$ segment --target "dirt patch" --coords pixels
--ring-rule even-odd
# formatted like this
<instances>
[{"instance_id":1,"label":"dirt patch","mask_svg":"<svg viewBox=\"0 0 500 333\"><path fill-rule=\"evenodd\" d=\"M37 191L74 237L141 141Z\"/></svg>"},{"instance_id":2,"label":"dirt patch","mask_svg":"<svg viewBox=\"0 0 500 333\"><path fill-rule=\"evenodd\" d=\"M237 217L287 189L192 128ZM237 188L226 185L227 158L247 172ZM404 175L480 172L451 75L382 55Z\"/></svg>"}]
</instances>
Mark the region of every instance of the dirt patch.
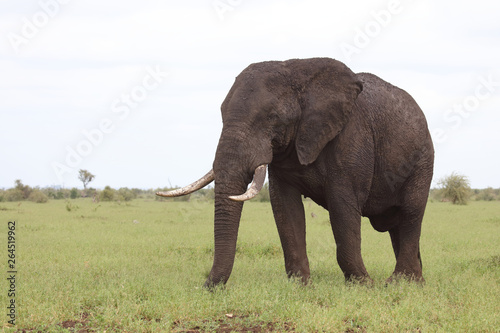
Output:
<instances>
[{"instance_id":1,"label":"dirt patch","mask_svg":"<svg viewBox=\"0 0 500 333\"><path fill-rule=\"evenodd\" d=\"M79 333L87 333L96 332L88 327L88 319L89 315L86 313L82 313L80 319L81 320L71 320L65 321L57 325L58 326L67 330L70 332ZM29 333L42 332L45 330L33 329L22 329L15 332L18 333Z\"/></svg>"},{"instance_id":2,"label":"dirt patch","mask_svg":"<svg viewBox=\"0 0 500 333\"><path fill-rule=\"evenodd\" d=\"M294 332L294 326L288 323L282 324L276 322L252 321L249 316L230 316L226 315L227 319L221 319L213 321L205 320L200 323L190 323L175 321L172 326L172 332L179 333L191 333L214 332L219 333L242 332L262 333L273 332ZM69 332L76 333L92 333L97 331L90 327L87 313L82 313L79 320L70 320L59 323L57 326ZM42 328L40 329L22 329L15 332L17 333L35 333L46 331ZM144 321L152 321L149 319L143 318ZM160 322L160 319L155 319L156 322Z\"/></svg>"},{"instance_id":3,"label":"dirt patch","mask_svg":"<svg viewBox=\"0 0 500 333\"><path fill-rule=\"evenodd\" d=\"M233 316L226 320L208 321L204 321L200 324L189 328L189 324L183 323L176 321L172 327L172 332L181 333L191 333L214 332L219 333L242 332L262 333L273 332L294 332L293 325L286 323L283 325L272 322L264 322L262 321L250 322L247 316Z\"/></svg>"},{"instance_id":4,"label":"dirt patch","mask_svg":"<svg viewBox=\"0 0 500 333\"><path fill-rule=\"evenodd\" d=\"M72 332L83 333L87 333L94 332L93 330L87 327L88 322L87 318L90 316L86 313L81 314L81 319L77 321L71 320L63 322L60 325L61 327L69 330Z\"/></svg>"}]
</instances>

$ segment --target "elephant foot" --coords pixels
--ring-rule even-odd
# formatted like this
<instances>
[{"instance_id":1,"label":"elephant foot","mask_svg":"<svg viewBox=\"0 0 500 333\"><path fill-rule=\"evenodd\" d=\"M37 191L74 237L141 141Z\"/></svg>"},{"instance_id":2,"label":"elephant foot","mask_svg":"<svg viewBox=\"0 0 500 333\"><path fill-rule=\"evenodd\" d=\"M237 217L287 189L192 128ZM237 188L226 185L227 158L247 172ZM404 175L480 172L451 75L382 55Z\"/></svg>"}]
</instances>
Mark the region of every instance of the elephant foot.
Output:
<instances>
[{"instance_id":1,"label":"elephant foot","mask_svg":"<svg viewBox=\"0 0 500 333\"><path fill-rule=\"evenodd\" d=\"M345 279L346 284L351 285L358 285L373 286L374 282L373 281L369 275L363 275L359 276L355 275L347 275L346 274Z\"/></svg>"},{"instance_id":2,"label":"elephant foot","mask_svg":"<svg viewBox=\"0 0 500 333\"><path fill-rule=\"evenodd\" d=\"M310 274L308 273L302 272L298 271L300 272L294 273L290 272L287 274L289 279L292 280L296 280L301 282L304 286L309 284Z\"/></svg>"},{"instance_id":3,"label":"elephant foot","mask_svg":"<svg viewBox=\"0 0 500 333\"><path fill-rule=\"evenodd\" d=\"M386 281L386 285L399 283L401 281L413 282L419 285L423 286L425 283L425 279L420 275L410 274L398 273L394 272Z\"/></svg>"}]
</instances>

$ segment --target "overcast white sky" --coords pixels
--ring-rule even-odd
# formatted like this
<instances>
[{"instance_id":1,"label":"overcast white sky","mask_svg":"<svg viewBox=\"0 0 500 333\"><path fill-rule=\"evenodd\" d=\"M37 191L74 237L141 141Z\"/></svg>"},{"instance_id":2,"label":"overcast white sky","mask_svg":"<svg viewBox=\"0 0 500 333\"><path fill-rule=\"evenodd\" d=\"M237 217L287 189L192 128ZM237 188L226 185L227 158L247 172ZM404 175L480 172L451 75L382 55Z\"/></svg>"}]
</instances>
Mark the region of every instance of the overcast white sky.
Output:
<instances>
[{"instance_id":1,"label":"overcast white sky","mask_svg":"<svg viewBox=\"0 0 500 333\"><path fill-rule=\"evenodd\" d=\"M454 171L468 176L473 188L500 187L499 109L500 103L500 2L481 0L474 1L428 0L338 1L316 0L298 1L242 0L148 1L114 0L30 0L16 1L0 0L0 188L12 187L16 178L31 186L62 185L67 188L83 186L77 179L78 169L86 169L97 176L91 186L154 188L172 185L183 185L196 179L211 168L221 128L220 106L235 77L250 63L294 58L329 57L344 61L354 72L371 72L409 92L423 109L434 137L436 156L434 182Z\"/></svg>"}]
</instances>

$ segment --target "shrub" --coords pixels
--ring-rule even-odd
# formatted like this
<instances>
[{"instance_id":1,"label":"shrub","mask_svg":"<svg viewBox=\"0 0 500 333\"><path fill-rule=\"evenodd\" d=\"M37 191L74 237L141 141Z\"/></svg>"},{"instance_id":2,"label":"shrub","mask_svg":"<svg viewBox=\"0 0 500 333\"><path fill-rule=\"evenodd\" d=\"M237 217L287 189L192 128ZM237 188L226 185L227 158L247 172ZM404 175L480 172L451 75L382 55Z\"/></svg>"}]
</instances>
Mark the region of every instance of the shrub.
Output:
<instances>
[{"instance_id":1,"label":"shrub","mask_svg":"<svg viewBox=\"0 0 500 333\"><path fill-rule=\"evenodd\" d=\"M78 196L78 190L76 188L72 188L70 192L70 198L72 199L76 199Z\"/></svg>"},{"instance_id":2,"label":"shrub","mask_svg":"<svg viewBox=\"0 0 500 333\"><path fill-rule=\"evenodd\" d=\"M30 186L26 185L23 184L21 180L20 181L19 179L15 181L15 190L16 190L22 193L22 199L19 200L26 199L27 199L33 190Z\"/></svg>"},{"instance_id":3,"label":"shrub","mask_svg":"<svg viewBox=\"0 0 500 333\"><path fill-rule=\"evenodd\" d=\"M97 190L98 189L93 188L89 188L86 190L84 190L85 193L85 197L88 197L93 198L97 196L99 196L99 194Z\"/></svg>"},{"instance_id":4,"label":"shrub","mask_svg":"<svg viewBox=\"0 0 500 333\"><path fill-rule=\"evenodd\" d=\"M466 205L471 195L470 183L467 177L465 176L454 173L450 174L452 175L442 178L438 183L441 187L443 197L451 200L453 204Z\"/></svg>"},{"instance_id":5,"label":"shrub","mask_svg":"<svg viewBox=\"0 0 500 333\"><path fill-rule=\"evenodd\" d=\"M106 186L104 190L101 192L99 196L100 200L105 201L113 201L113 200L115 196L115 190L113 190L110 186Z\"/></svg>"},{"instance_id":6,"label":"shrub","mask_svg":"<svg viewBox=\"0 0 500 333\"><path fill-rule=\"evenodd\" d=\"M34 189L30 194L28 198L28 200L33 202L40 203L46 203L48 200L48 196L46 195L41 191L37 189Z\"/></svg>"},{"instance_id":7,"label":"shrub","mask_svg":"<svg viewBox=\"0 0 500 333\"><path fill-rule=\"evenodd\" d=\"M114 199L122 201L130 201L136 198L137 197L135 192L134 191L127 188L121 188L118 190L117 197Z\"/></svg>"},{"instance_id":8,"label":"shrub","mask_svg":"<svg viewBox=\"0 0 500 333\"><path fill-rule=\"evenodd\" d=\"M475 190L477 191L476 196L476 200L492 201L496 199L496 197L495 192L493 188L490 187L483 190Z\"/></svg>"},{"instance_id":9,"label":"shrub","mask_svg":"<svg viewBox=\"0 0 500 333\"><path fill-rule=\"evenodd\" d=\"M16 188L12 188L14 189L10 189L5 192L4 197L5 201L20 201L24 200L24 195L22 191Z\"/></svg>"}]
</instances>

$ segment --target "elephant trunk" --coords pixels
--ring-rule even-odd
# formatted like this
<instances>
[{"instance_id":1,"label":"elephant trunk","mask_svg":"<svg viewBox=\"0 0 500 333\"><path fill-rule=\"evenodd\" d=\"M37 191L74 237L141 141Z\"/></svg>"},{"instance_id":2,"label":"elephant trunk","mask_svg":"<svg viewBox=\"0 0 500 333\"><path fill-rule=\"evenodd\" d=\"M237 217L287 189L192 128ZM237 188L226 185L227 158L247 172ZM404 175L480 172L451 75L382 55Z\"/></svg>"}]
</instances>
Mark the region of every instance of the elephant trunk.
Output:
<instances>
[{"instance_id":1,"label":"elephant trunk","mask_svg":"<svg viewBox=\"0 0 500 333\"><path fill-rule=\"evenodd\" d=\"M213 167L215 179L215 201L214 224L214 259L211 271L205 283L205 287L211 288L217 285L226 283L232 271L235 257L237 238L243 203L231 200L230 196L245 192L248 185L251 179L244 170L244 164L238 150L240 146L234 138L229 138L222 133L217 150Z\"/></svg>"},{"instance_id":2,"label":"elephant trunk","mask_svg":"<svg viewBox=\"0 0 500 333\"><path fill-rule=\"evenodd\" d=\"M243 203L245 201L256 195L261 188L264 181L267 165L262 165L256 169L252 185L246 193L238 196L230 196L231 193L241 193L245 190L248 183L247 179L243 177L239 180L231 180L225 183L219 183L216 179L215 190L215 207L214 230L215 251L213 267L207 280L205 286L211 288L218 284L225 284L230 276L234 262L236 249L237 238Z\"/></svg>"},{"instance_id":3,"label":"elephant trunk","mask_svg":"<svg viewBox=\"0 0 500 333\"><path fill-rule=\"evenodd\" d=\"M231 274L234 262L238 232L243 204L243 202L236 202L229 199L228 186L216 183L215 186L215 206L214 229L214 259L211 271L205 283L205 287L211 288L219 284L225 284ZM233 190L229 193L240 193L245 190L245 185Z\"/></svg>"},{"instance_id":4,"label":"elephant trunk","mask_svg":"<svg viewBox=\"0 0 500 333\"><path fill-rule=\"evenodd\" d=\"M215 201L214 234L215 249L213 266L205 284L206 287L212 287L218 284L225 284L231 273L234 262L238 232L243 205L243 201L256 194L255 190L261 189L266 171L266 166L258 167L262 164L270 163L273 155L269 150L269 156L262 157L255 153L245 136L240 134L245 131L232 128L225 124L218 146L213 167L215 182ZM248 184L252 181L252 177L257 184L251 186L252 193L246 192Z\"/></svg>"}]
</instances>

